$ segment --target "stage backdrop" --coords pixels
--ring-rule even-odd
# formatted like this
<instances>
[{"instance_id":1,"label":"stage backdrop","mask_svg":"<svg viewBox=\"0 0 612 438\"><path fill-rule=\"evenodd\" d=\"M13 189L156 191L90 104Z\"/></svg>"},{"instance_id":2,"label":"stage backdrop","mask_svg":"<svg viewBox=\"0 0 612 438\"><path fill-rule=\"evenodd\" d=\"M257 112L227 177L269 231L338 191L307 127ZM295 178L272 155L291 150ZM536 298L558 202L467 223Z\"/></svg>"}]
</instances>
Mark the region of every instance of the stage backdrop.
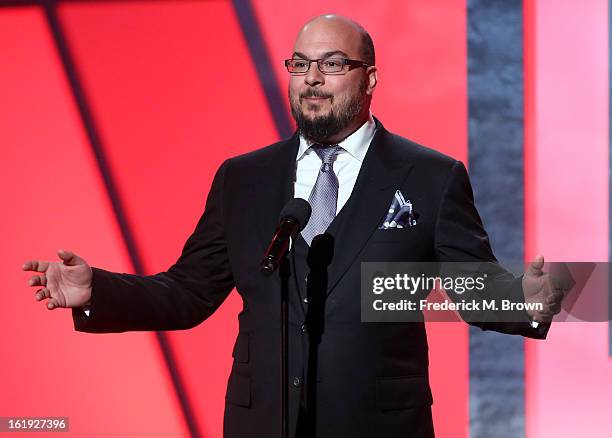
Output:
<instances>
[{"instance_id":1,"label":"stage backdrop","mask_svg":"<svg viewBox=\"0 0 612 438\"><path fill-rule=\"evenodd\" d=\"M225 158L255 149L292 134L294 127L286 101L288 79L283 63L303 22L320 13L338 13L355 19L368 29L376 44L379 79L372 110L386 128L465 162L473 178L476 200L498 256L528 258L542 252L549 260L609 260L609 7L606 0L479 0L291 1L237 0L41 1L0 1L0 228L5 248L0 255L4 301L0 309L0 416L70 416L71 435L98 437L163 436L221 438L224 398L241 301L234 292L210 319L190 331L94 335L74 332L69 310L49 311L35 299L19 266L29 258L56 259L57 248L73 249L95 266L122 272L152 274L167 269L176 259L200 216L214 172ZM478 333L459 323L429 323L428 330L436 434L440 437L612 437L612 369L609 323L556 324L545 342Z\"/></svg>"}]
</instances>

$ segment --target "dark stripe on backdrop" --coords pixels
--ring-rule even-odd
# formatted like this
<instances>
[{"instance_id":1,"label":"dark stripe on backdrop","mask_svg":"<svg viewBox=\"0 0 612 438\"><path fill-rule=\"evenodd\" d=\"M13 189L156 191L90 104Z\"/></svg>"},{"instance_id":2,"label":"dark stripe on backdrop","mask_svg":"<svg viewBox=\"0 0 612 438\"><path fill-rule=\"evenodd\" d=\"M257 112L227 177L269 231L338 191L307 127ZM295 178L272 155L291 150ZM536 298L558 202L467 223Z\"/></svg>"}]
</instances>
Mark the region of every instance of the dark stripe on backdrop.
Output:
<instances>
[{"instance_id":1,"label":"dark stripe on backdrop","mask_svg":"<svg viewBox=\"0 0 612 438\"><path fill-rule=\"evenodd\" d=\"M120 194L111 169L89 104L84 93L82 83L78 75L61 22L58 15L56 2L52 1L42 2L49 27L51 32L67 78L89 141L91 146L115 216L134 271L137 275L145 275L140 252L135 240ZM169 340L165 332L157 331L155 334L167 368L185 420L192 438L201 437L192 407L189 402L182 377L179 372Z\"/></svg>"},{"instance_id":2,"label":"dark stripe on backdrop","mask_svg":"<svg viewBox=\"0 0 612 438\"><path fill-rule=\"evenodd\" d=\"M495 254L500 261L521 261L524 257L523 72L523 0L468 0L467 28L468 40L469 168L474 189L476 202L491 240ZM469 347L470 351L470 436L474 438L505 437L512 438L525 437L524 400L524 340L520 337L482 331L470 325Z\"/></svg>"},{"instance_id":3,"label":"dark stripe on backdrop","mask_svg":"<svg viewBox=\"0 0 612 438\"><path fill-rule=\"evenodd\" d=\"M281 92L274 68L259 26L254 9L250 0L233 0L232 2L246 43L259 79L260 85L264 92L268 106L280 138L289 138L293 133L293 128L286 110L284 103L287 99L286 95ZM275 60L275 62L283 62L280 60Z\"/></svg>"}]
</instances>

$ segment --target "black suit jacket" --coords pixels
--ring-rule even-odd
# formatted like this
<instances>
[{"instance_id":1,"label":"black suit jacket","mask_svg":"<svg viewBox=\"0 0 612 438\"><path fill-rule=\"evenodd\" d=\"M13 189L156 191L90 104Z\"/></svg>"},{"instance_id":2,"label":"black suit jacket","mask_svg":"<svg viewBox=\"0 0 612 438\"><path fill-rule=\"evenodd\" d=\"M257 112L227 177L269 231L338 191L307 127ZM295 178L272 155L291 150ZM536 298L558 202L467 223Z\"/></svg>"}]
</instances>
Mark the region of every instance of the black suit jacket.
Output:
<instances>
[{"instance_id":1,"label":"black suit jacket","mask_svg":"<svg viewBox=\"0 0 612 438\"><path fill-rule=\"evenodd\" d=\"M361 323L360 318L360 261L416 261L495 260L487 236L473 202L472 190L463 163L388 132L377 119L377 130L365 158L351 196L328 230L334 239L334 257L329 267L323 314L324 330L317 344L316 393L316 437L432 436L431 411L432 398L428 377L428 349L424 323ZM218 308L235 286L245 305L239 315L239 332L233 352L234 359L227 390L224 429L226 438L279 436L279 309L280 281L278 276L264 277L259 273L260 260L274 231L281 209L293 197L296 157L299 141L297 136L223 162L214 179L203 214L177 262L165 272L149 276L113 273L94 267L91 317L74 308L73 315L76 330L95 333L140 330L185 330L200 324ZM289 305L289 426L295 430L308 359L308 335L302 328L309 307L300 297L304 281L290 282ZM418 224L412 228L377 230L397 189L412 201L419 214ZM480 328L544 339L547 330L532 329L525 314L525 322L509 323L496 322L478 323ZM514 301L523 301L520 280L508 277L507 295Z\"/></svg>"}]
</instances>

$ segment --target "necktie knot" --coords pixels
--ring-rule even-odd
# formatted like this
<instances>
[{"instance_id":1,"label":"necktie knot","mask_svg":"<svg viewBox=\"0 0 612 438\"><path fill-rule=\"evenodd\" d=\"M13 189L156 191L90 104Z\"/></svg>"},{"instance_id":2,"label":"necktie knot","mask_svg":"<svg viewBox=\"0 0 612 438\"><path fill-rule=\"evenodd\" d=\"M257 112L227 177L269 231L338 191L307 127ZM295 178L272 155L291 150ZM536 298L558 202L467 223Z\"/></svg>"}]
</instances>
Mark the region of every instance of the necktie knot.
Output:
<instances>
[{"instance_id":1,"label":"necktie knot","mask_svg":"<svg viewBox=\"0 0 612 438\"><path fill-rule=\"evenodd\" d=\"M337 145L328 146L316 144L312 146L314 150L322 161L321 171L326 172L333 169L333 163L336 157L340 151L341 147Z\"/></svg>"}]
</instances>

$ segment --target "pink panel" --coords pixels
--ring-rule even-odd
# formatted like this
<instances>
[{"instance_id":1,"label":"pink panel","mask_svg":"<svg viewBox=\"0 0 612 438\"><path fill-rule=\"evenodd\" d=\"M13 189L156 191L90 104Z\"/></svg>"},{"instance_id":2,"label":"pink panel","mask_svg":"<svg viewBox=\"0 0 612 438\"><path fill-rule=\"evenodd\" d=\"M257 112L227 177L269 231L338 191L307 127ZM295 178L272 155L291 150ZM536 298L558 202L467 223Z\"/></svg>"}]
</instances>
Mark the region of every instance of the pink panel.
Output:
<instances>
[{"instance_id":1,"label":"pink panel","mask_svg":"<svg viewBox=\"0 0 612 438\"><path fill-rule=\"evenodd\" d=\"M526 186L530 189L527 206L528 257L540 252L549 260L588 261L606 261L608 257L608 10L607 0L596 0L578 3L568 0L532 0L526 3L528 57L526 71L528 75L527 149L528 169ZM612 437L612 420L609 414L612 401L612 362L608 355L608 323L560 323L553 325L545 342L528 341L526 345L526 405L527 435L531 437L564 436Z\"/></svg>"},{"instance_id":2,"label":"pink panel","mask_svg":"<svg viewBox=\"0 0 612 438\"><path fill-rule=\"evenodd\" d=\"M106 149L148 274L165 270L175 261L201 214L213 174L224 159L277 141L276 133L259 83L230 2L189 1L175 2L154 2L63 3L60 12ZM231 363L231 352L237 329L236 315L241 308L239 297L233 295L212 317L198 328L185 332L171 332L170 337L200 429L205 437L220 437L226 385Z\"/></svg>"},{"instance_id":3,"label":"pink panel","mask_svg":"<svg viewBox=\"0 0 612 438\"><path fill-rule=\"evenodd\" d=\"M74 332L69 309L48 310L45 305L34 300L35 288L27 287L27 280L31 274L19 271L23 261L34 258L58 260L56 252L61 247L74 250L93 264L102 264L111 269L127 271L130 265L100 176L41 8L0 8L0 131L2 139L2 158L0 162L0 201L3 211L0 220L4 249L0 255L3 283L3 303L0 307L0 318L2 322L0 376L0 411L2 416L69 416L71 436L107 437L160 436L185 436L187 432L153 335L144 333L99 336Z\"/></svg>"},{"instance_id":4,"label":"pink panel","mask_svg":"<svg viewBox=\"0 0 612 438\"><path fill-rule=\"evenodd\" d=\"M368 30L375 42L379 80L373 103L372 111L388 129L463 160L467 161L467 125L466 2L446 0L434 2L424 0L414 1L389 0L373 4L368 2L350 1L271 2L263 0L254 0L259 21L283 90L287 90L288 78L282 60L291 55L295 38L300 28L308 19L320 14L333 12L355 19ZM430 372L435 401L433 406L436 436L454 438L468 435L468 346L467 329L464 324L430 323L427 328L430 346Z\"/></svg>"}]
</instances>

